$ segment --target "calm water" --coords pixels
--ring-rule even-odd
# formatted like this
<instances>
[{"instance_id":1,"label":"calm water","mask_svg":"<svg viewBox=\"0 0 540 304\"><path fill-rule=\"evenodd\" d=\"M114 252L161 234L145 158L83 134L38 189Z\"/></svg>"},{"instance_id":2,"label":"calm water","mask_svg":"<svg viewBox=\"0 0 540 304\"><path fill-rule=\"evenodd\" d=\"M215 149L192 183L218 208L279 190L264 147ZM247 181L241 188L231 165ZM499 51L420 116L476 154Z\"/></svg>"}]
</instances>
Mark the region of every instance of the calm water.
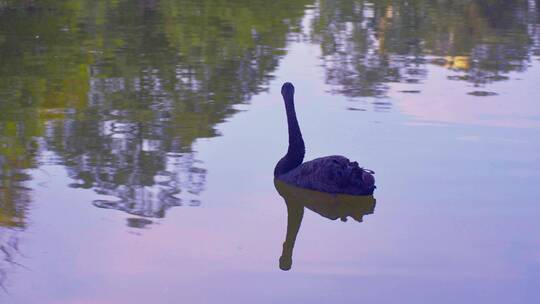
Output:
<instances>
[{"instance_id":1,"label":"calm water","mask_svg":"<svg viewBox=\"0 0 540 304\"><path fill-rule=\"evenodd\" d=\"M540 5L539 1L327 1L183 1L161 0L115 1L7 1L0 1L0 286L0 303L360 303L535 303L540 300L540 190ZM306 159L341 153L376 171L377 188L374 197L355 201L274 186L273 167L286 150L287 130L280 89L284 80L296 84L297 110L307 148ZM280 270L282 251L293 267L287 272ZM325 201L334 200L339 208L329 208ZM297 233L293 252L290 240Z\"/></svg>"}]
</instances>

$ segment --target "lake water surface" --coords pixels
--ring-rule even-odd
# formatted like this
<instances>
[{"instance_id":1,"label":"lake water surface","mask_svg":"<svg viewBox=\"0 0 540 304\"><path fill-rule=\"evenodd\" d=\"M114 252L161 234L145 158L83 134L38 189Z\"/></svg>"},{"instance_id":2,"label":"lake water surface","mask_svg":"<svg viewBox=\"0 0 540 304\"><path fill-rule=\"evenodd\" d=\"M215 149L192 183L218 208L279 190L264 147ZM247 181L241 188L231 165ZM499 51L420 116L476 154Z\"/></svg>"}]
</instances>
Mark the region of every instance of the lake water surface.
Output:
<instances>
[{"instance_id":1,"label":"lake water surface","mask_svg":"<svg viewBox=\"0 0 540 304\"><path fill-rule=\"evenodd\" d=\"M540 2L524 0L504 1L329 1L175 1L171 0L105 1L0 1L0 303L516 303L539 303L540 275ZM341 199L275 187L272 168L287 149L287 128L280 87L287 80L296 86L296 107L307 150L306 159L340 153L377 172L375 195L338 210L328 210L323 201ZM289 217L289 224L299 226L289 272L279 269ZM285 203L282 192L295 196ZM314 200L311 205L301 200L306 195Z\"/></svg>"}]
</instances>

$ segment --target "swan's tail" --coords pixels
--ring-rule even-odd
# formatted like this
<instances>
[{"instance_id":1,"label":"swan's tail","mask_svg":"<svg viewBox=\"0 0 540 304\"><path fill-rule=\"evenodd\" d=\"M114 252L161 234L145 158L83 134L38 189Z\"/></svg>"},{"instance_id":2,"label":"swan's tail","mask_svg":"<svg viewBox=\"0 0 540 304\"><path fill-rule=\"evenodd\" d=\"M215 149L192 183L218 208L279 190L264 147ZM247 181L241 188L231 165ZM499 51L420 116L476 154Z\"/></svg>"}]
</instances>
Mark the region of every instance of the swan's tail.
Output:
<instances>
[{"instance_id":1,"label":"swan's tail","mask_svg":"<svg viewBox=\"0 0 540 304\"><path fill-rule=\"evenodd\" d=\"M373 175L376 173L372 170L361 168L362 172L362 179L364 186L368 189L374 189L376 188L375 183L375 179Z\"/></svg>"}]
</instances>

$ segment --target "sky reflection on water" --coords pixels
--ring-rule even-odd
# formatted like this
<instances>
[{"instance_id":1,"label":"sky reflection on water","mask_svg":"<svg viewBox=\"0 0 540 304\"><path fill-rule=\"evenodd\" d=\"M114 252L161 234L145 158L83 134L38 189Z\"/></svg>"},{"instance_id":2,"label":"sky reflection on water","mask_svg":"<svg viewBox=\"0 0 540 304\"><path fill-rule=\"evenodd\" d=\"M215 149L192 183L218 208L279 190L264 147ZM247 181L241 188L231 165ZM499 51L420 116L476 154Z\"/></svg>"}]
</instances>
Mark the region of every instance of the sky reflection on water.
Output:
<instances>
[{"instance_id":1,"label":"sky reflection on water","mask_svg":"<svg viewBox=\"0 0 540 304\"><path fill-rule=\"evenodd\" d=\"M540 179L538 81L540 77L538 7L535 1L415 2L405 6L385 1L319 1L315 7L308 0L265 3L205 1L138 1L134 2L42 1L43 6L28 10L0 5L0 247L0 280L7 292L1 295L9 303L217 302L355 302L528 303L539 299L533 287L540 283L540 244L533 232L540 231L537 186ZM307 147L306 159L333 154L344 154L377 172L377 209L361 223L333 221L306 211L294 251L294 267L285 274L277 268L287 225L287 211L272 182L272 168L287 147L285 118L279 88L284 81L293 81L297 91L297 111Z\"/></svg>"}]
</instances>

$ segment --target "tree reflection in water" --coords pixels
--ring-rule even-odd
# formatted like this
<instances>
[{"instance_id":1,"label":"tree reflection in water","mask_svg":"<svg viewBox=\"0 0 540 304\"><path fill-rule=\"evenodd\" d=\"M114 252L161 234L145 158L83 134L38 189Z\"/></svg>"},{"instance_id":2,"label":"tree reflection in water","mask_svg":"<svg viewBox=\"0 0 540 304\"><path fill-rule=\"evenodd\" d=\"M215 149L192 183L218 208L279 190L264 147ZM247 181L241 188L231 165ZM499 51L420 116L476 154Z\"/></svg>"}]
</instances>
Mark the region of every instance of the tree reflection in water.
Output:
<instances>
[{"instance_id":1,"label":"tree reflection in water","mask_svg":"<svg viewBox=\"0 0 540 304\"><path fill-rule=\"evenodd\" d=\"M425 0L411 1L353 1L341 0L335 1L321 0L311 23L311 41L321 45L323 65L326 71L326 82L334 87L334 92L351 97L371 96L384 97L391 82L419 83L427 76L427 64L437 64L456 72L449 79L469 81L476 86L508 79L508 72L526 70L533 52L538 52L540 33L538 22L538 12L533 1L520 0L506 1L491 0L473 1L429 1Z\"/></svg>"},{"instance_id":2,"label":"tree reflection in water","mask_svg":"<svg viewBox=\"0 0 540 304\"><path fill-rule=\"evenodd\" d=\"M96 1L80 0L45 1L3 1L0 5L0 120L4 132L33 132L17 144L17 148L3 149L2 156L14 151L35 164L36 150L47 151L55 157L47 161L65 166L73 180L72 187L92 189L105 197L93 203L99 207L119 209L140 216L163 217L167 208L184 204L199 205L198 194L204 189L206 170L196 157L193 145L197 139L217 136L215 126L235 113L234 105L248 102L252 96L265 90L285 50L288 35L300 31L300 21L310 1L279 1L267 2L206 0L202 1ZM309 28L311 41L321 46L327 82L339 93L350 97L369 96L384 97L390 82L418 83L428 75L427 63L444 66L456 72L450 79L469 81L477 86L507 79L508 72L525 70L539 43L538 10L533 1L518 0L508 1L335 1L319 0L316 4ZM391 110L392 104L384 99L372 102L377 110ZM15 134L6 133L5 140L13 141ZM10 186L4 186L10 194L19 191ZM412 87L408 92L420 92Z\"/></svg>"},{"instance_id":3,"label":"tree reflection in water","mask_svg":"<svg viewBox=\"0 0 540 304\"><path fill-rule=\"evenodd\" d=\"M37 125L36 138L42 138L40 149L55 157L44 161L64 165L73 181L70 187L92 189L105 197L93 202L96 207L111 208L146 217L163 217L168 208L185 204L196 206L201 203L197 197L204 188L206 172L192 147L196 139L217 136L215 125L235 113L234 105L248 102L253 95L265 90L284 52L288 34L298 31L307 1L279 1L256 3L249 1L228 2L215 0L197 1L80 1L33 1L30 6L17 2L2 2L0 9L0 98L8 113L25 113L15 122L21 129ZM29 153L23 149L17 153Z\"/></svg>"}]
</instances>

